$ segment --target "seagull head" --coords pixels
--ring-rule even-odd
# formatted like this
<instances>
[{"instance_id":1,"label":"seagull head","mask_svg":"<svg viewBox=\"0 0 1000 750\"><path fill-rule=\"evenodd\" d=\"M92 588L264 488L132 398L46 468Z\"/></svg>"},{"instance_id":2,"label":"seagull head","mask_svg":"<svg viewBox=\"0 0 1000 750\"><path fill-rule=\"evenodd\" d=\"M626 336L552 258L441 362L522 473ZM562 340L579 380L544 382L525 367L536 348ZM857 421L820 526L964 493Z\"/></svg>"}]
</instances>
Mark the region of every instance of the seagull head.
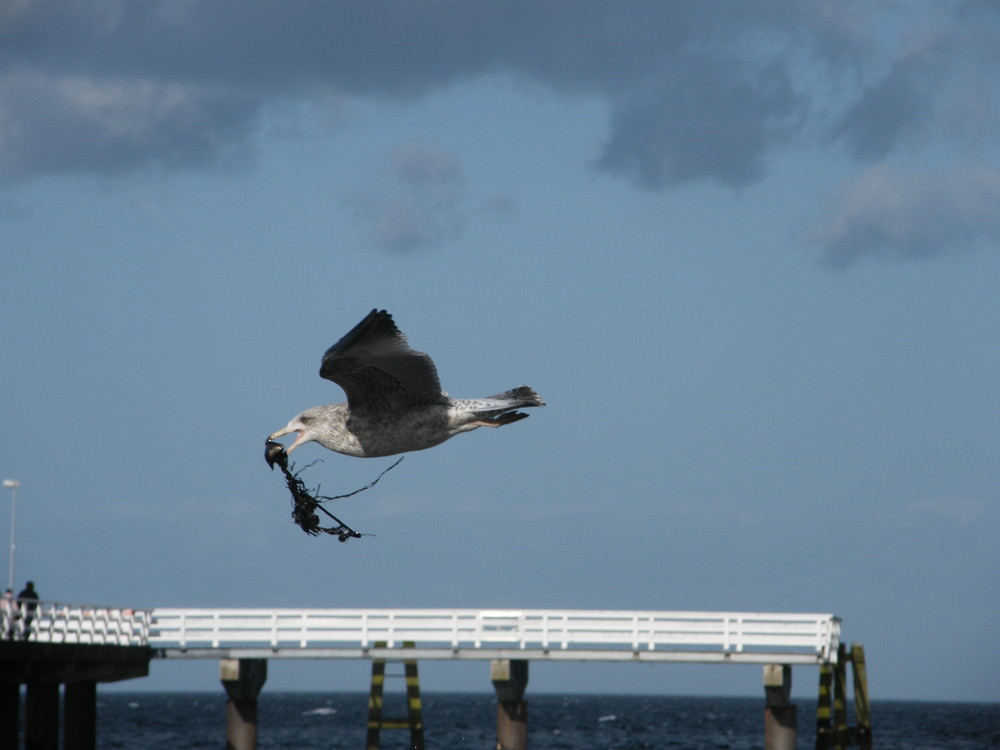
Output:
<instances>
[{"instance_id":1,"label":"seagull head","mask_svg":"<svg viewBox=\"0 0 1000 750\"><path fill-rule=\"evenodd\" d=\"M293 433L297 433L295 440L285 449L285 453L290 453L297 447L307 442L318 440L328 423L329 406L317 406L306 410L296 416L284 427L269 436L269 440L273 441L279 437Z\"/></svg>"}]
</instances>

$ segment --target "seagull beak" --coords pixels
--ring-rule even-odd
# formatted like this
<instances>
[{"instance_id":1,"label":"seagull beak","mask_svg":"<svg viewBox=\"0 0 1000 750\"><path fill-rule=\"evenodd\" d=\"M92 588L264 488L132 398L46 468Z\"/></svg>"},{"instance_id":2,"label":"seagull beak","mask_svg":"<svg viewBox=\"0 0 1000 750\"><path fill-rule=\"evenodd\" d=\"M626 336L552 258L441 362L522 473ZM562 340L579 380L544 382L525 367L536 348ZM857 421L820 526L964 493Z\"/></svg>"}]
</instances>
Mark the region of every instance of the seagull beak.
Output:
<instances>
[{"instance_id":1,"label":"seagull beak","mask_svg":"<svg viewBox=\"0 0 1000 750\"><path fill-rule=\"evenodd\" d=\"M294 432L298 435L290 445L285 448L285 453L288 454L297 447L304 442L304 432L301 430L296 430L286 426L286 427L279 430L271 434L268 439L269 441L273 441L277 438Z\"/></svg>"}]
</instances>

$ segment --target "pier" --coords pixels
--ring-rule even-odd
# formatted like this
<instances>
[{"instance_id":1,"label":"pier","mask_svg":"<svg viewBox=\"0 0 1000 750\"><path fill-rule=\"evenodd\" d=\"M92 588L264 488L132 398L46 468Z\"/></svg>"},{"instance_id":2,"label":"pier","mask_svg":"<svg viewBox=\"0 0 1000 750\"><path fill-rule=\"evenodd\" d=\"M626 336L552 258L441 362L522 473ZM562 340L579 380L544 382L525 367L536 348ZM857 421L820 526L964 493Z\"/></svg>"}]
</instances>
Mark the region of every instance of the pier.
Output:
<instances>
[{"instance_id":1,"label":"pier","mask_svg":"<svg viewBox=\"0 0 1000 750\"><path fill-rule=\"evenodd\" d=\"M0 616L0 748L17 748L21 725L21 684L26 686L24 734L26 747L32 750L54 750L58 747L61 723L64 750L94 750L97 723L96 702L96 684L147 676L153 651L149 644L150 612L117 608L41 601L29 617L28 612L4 609ZM60 685L62 689L62 706L60 711Z\"/></svg>"},{"instance_id":2,"label":"pier","mask_svg":"<svg viewBox=\"0 0 1000 750\"><path fill-rule=\"evenodd\" d=\"M489 662L484 672L498 698L498 748L524 748L527 734L527 685L531 661L586 661L762 664L766 747L771 750L795 747L795 715L789 700L792 666L815 666L830 671L845 654L840 638L841 621L833 614L574 610L396 609L199 609L163 608L128 610L42 602L28 640L0 642L0 718L18 715L19 684L28 684L26 735L35 739L33 747L56 750L51 731L43 732L36 716L58 709L58 685L65 684L66 749L94 748L95 683L147 675L150 659L218 659L221 680L227 695L228 747L250 750L256 746L256 702L267 676L268 659L363 659L372 661L477 660ZM74 731L89 735L70 740L70 718Z\"/></svg>"}]
</instances>

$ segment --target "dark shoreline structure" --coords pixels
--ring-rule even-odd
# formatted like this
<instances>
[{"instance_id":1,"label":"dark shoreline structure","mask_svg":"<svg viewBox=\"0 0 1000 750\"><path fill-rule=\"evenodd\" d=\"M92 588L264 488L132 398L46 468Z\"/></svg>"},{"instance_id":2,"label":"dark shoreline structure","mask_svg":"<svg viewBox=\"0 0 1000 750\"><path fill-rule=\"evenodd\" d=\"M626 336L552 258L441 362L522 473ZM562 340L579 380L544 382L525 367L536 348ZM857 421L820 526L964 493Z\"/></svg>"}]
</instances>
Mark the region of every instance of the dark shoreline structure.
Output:
<instances>
[{"instance_id":1,"label":"dark shoreline structure","mask_svg":"<svg viewBox=\"0 0 1000 750\"><path fill-rule=\"evenodd\" d=\"M96 645L73 643L41 643L29 641L1 641L0 646L0 748L17 748L20 729L20 699L21 685L26 684L25 719L25 734L27 747L43 750L55 749L58 745L61 713L66 750L91 750L95 747L97 722L97 683L112 682L148 676L153 650L147 646ZM60 713L60 686L63 686L63 709Z\"/></svg>"},{"instance_id":2,"label":"dark shoreline structure","mask_svg":"<svg viewBox=\"0 0 1000 750\"><path fill-rule=\"evenodd\" d=\"M417 665L420 660L486 660L496 702L497 748L523 750L528 746L528 702L525 698L531 661L754 664L763 666L765 750L795 748L798 725L797 707L791 699L791 665L819 666L819 691L816 716L816 748L872 747L871 723L863 647L840 643L840 618L827 614L581 610L183 609L131 610L40 602L37 622L28 640L0 641L0 747L18 748L21 684L27 685L24 730L27 749L57 750L62 713L65 750L93 750L96 746L96 684L147 676L151 659L215 659L226 696L227 748L253 750L257 747L258 697L266 681L269 659L362 659L372 662L367 748L378 749L382 730L408 729L411 748L422 750L424 726ZM386 662L404 663L408 709L404 717L382 714ZM848 663L853 672L855 726L848 726ZM60 684L65 686L60 712Z\"/></svg>"}]
</instances>

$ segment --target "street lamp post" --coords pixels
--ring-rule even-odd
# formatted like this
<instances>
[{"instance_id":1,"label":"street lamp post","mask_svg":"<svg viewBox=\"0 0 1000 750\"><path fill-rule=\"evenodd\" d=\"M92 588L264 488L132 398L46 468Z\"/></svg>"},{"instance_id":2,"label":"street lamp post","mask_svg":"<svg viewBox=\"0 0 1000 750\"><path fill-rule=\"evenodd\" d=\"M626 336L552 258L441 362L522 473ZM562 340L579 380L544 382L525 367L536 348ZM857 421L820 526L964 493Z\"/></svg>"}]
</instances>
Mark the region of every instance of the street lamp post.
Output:
<instances>
[{"instance_id":1,"label":"street lamp post","mask_svg":"<svg viewBox=\"0 0 1000 750\"><path fill-rule=\"evenodd\" d=\"M15 542L16 501L16 493L17 489L20 485L19 481L11 479L3 479L3 486L11 489L11 520L9 571L8 587L13 591L14 583Z\"/></svg>"}]
</instances>

